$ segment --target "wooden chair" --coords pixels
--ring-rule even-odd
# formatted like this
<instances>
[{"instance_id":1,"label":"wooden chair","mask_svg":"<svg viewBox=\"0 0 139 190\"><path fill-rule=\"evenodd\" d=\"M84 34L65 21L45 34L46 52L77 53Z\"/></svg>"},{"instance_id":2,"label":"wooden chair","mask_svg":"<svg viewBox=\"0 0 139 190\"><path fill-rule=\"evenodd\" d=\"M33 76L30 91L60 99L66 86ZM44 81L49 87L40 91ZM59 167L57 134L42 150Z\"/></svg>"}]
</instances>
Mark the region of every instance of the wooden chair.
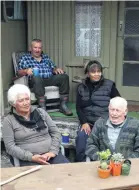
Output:
<instances>
[{"instance_id":1,"label":"wooden chair","mask_svg":"<svg viewBox=\"0 0 139 190\"><path fill-rule=\"evenodd\" d=\"M46 106L49 108L49 107L58 106L60 105L60 101L59 88L56 86L47 86L49 87L45 87L45 95L47 102L46 101ZM13 64L14 68L15 76L13 79L14 84L23 84L27 86L28 86L28 77L26 76L21 76L23 77L18 76L18 64L21 57L22 56L26 54L26 52L13 52L12 55ZM34 103L37 101L37 100L34 93L33 93L31 89L31 102ZM48 109L50 111L59 111L59 109Z\"/></svg>"}]
</instances>

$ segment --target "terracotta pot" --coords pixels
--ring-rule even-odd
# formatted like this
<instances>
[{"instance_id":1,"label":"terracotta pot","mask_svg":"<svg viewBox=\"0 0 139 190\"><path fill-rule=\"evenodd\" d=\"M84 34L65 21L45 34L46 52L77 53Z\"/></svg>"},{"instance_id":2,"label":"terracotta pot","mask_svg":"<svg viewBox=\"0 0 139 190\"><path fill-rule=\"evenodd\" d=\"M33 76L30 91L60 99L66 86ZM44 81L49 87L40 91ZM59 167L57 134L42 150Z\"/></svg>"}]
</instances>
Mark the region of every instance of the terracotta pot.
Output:
<instances>
[{"instance_id":1,"label":"terracotta pot","mask_svg":"<svg viewBox=\"0 0 139 190\"><path fill-rule=\"evenodd\" d=\"M122 163L117 163L115 164L114 162L110 162L110 164L112 168L111 173L113 176L117 176L121 175Z\"/></svg>"},{"instance_id":2,"label":"terracotta pot","mask_svg":"<svg viewBox=\"0 0 139 190\"><path fill-rule=\"evenodd\" d=\"M114 167L114 162L110 160L111 172L112 175L113 165Z\"/></svg>"},{"instance_id":3,"label":"terracotta pot","mask_svg":"<svg viewBox=\"0 0 139 190\"><path fill-rule=\"evenodd\" d=\"M109 177L111 172L111 166L109 164L108 169L104 170L99 167L98 168L98 175L100 178L104 178L104 179Z\"/></svg>"}]
</instances>

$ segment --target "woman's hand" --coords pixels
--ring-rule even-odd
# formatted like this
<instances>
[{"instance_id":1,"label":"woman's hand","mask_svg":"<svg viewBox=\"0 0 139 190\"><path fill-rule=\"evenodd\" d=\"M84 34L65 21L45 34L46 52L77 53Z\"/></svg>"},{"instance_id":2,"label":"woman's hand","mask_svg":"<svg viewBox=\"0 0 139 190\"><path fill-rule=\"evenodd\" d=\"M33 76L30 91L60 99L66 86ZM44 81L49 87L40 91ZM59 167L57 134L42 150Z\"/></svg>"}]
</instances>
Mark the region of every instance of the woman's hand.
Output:
<instances>
[{"instance_id":1,"label":"woman's hand","mask_svg":"<svg viewBox=\"0 0 139 190\"><path fill-rule=\"evenodd\" d=\"M86 123L82 125L81 131L83 131L84 130L87 135L90 135L91 131L90 125L87 123Z\"/></svg>"},{"instance_id":2,"label":"woman's hand","mask_svg":"<svg viewBox=\"0 0 139 190\"><path fill-rule=\"evenodd\" d=\"M45 161L47 160L41 155L36 154L38 155L33 155L32 157L32 161L35 162L46 165L49 165L49 163Z\"/></svg>"},{"instance_id":3,"label":"woman's hand","mask_svg":"<svg viewBox=\"0 0 139 190\"><path fill-rule=\"evenodd\" d=\"M53 158L57 155L53 154L55 153L49 152L47 153L46 153L42 155L45 160L48 161L51 159L49 158Z\"/></svg>"}]
</instances>

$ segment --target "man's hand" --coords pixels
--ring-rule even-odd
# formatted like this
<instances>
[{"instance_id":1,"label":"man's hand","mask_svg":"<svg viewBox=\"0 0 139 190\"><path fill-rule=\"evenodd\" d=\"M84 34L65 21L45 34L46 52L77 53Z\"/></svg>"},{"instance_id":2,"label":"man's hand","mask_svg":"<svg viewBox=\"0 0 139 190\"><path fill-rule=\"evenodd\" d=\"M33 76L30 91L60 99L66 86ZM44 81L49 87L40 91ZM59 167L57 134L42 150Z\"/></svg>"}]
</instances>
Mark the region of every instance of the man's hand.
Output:
<instances>
[{"instance_id":1,"label":"man's hand","mask_svg":"<svg viewBox=\"0 0 139 190\"><path fill-rule=\"evenodd\" d=\"M31 68L27 69L26 73L28 74L26 75L33 75L33 72Z\"/></svg>"},{"instance_id":2,"label":"man's hand","mask_svg":"<svg viewBox=\"0 0 139 190\"><path fill-rule=\"evenodd\" d=\"M87 135L90 135L91 131L90 125L87 123L86 123L82 125L81 131L83 131L84 130Z\"/></svg>"},{"instance_id":3,"label":"man's hand","mask_svg":"<svg viewBox=\"0 0 139 190\"><path fill-rule=\"evenodd\" d=\"M35 162L45 165L49 165L49 163L45 161L47 160L45 159L44 158L42 155L38 155L37 153L37 155L33 155L32 157L32 161Z\"/></svg>"},{"instance_id":4,"label":"man's hand","mask_svg":"<svg viewBox=\"0 0 139 190\"><path fill-rule=\"evenodd\" d=\"M42 155L45 160L48 161L51 159L49 158L53 158L57 155L53 154L55 153L49 152L47 153L46 153Z\"/></svg>"},{"instance_id":5,"label":"man's hand","mask_svg":"<svg viewBox=\"0 0 139 190\"><path fill-rule=\"evenodd\" d=\"M53 70L53 73L58 74L64 74L64 71L62 69L58 68L57 68Z\"/></svg>"}]
</instances>

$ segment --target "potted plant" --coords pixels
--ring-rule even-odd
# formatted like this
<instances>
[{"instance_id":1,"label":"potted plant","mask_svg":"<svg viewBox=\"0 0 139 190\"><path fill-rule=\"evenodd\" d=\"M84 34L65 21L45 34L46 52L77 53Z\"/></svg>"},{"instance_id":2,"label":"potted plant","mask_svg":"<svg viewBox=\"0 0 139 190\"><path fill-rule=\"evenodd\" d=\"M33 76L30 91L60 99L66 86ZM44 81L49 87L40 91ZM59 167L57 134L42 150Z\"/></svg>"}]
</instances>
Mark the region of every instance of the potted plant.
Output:
<instances>
[{"instance_id":1,"label":"potted plant","mask_svg":"<svg viewBox=\"0 0 139 190\"><path fill-rule=\"evenodd\" d=\"M129 175L131 166L131 161L129 160L125 160L123 164L122 165L122 175L126 175L125 176Z\"/></svg>"},{"instance_id":2,"label":"potted plant","mask_svg":"<svg viewBox=\"0 0 139 190\"><path fill-rule=\"evenodd\" d=\"M107 149L107 150L99 152L97 152L97 153L99 157L100 162L107 162L108 164L108 161L111 155L111 153L109 149Z\"/></svg>"},{"instance_id":3,"label":"potted plant","mask_svg":"<svg viewBox=\"0 0 139 190\"><path fill-rule=\"evenodd\" d=\"M114 153L111 158L110 164L112 168L112 170L111 171L113 176L119 176L121 174L121 170L124 157L121 153Z\"/></svg>"},{"instance_id":4,"label":"potted plant","mask_svg":"<svg viewBox=\"0 0 139 190\"><path fill-rule=\"evenodd\" d=\"M97 154L99 155L100 165L98 168L98 174L100 178L108 178L110 175L111 171L111 167L108 163L108 160L111 154L110 150L108 148L106 151L98 152Z\"/></svg>"}]
</instances>

